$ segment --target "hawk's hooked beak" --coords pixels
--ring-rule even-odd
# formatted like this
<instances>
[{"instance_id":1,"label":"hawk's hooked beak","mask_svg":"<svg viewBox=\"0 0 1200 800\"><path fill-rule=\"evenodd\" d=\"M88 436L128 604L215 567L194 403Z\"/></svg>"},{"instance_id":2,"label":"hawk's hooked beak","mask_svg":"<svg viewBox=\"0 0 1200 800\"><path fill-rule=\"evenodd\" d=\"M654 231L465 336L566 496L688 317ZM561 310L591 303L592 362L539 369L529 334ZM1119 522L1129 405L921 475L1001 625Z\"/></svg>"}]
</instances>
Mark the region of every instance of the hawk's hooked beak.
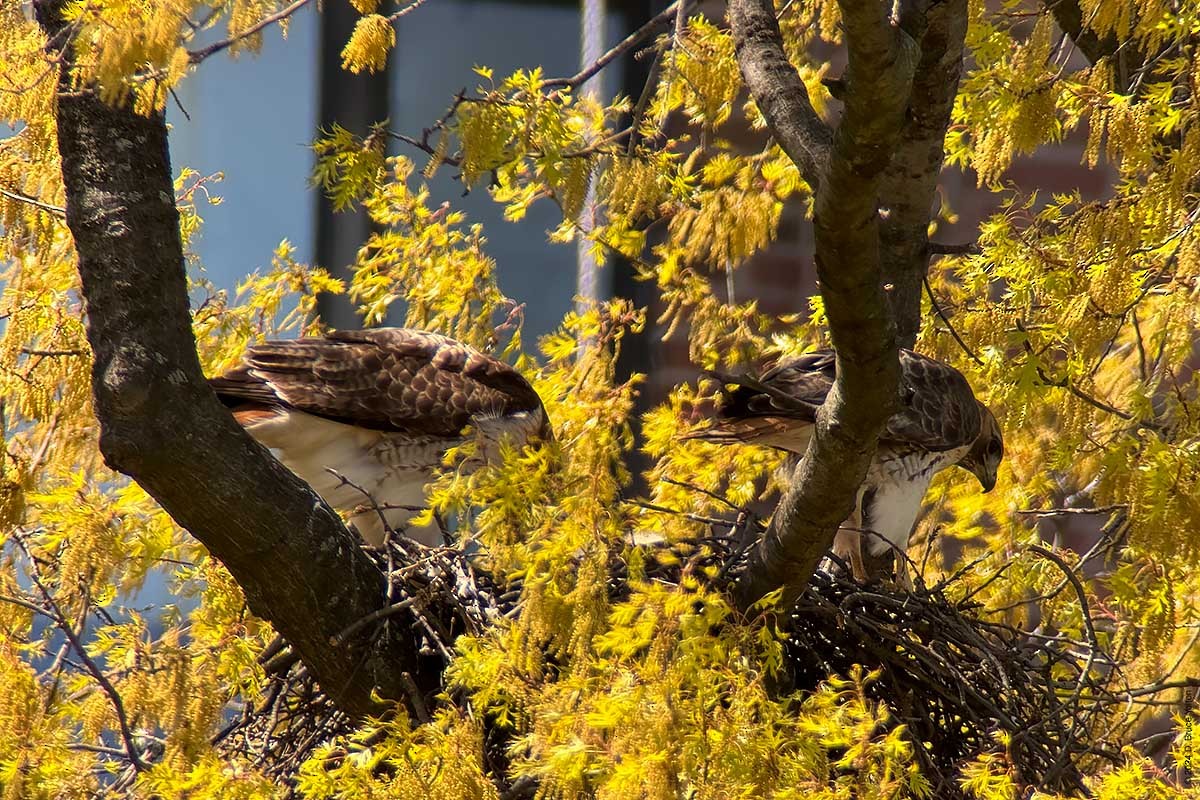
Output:
<instances>
[{"instance_id":1,"label":"hawk's hooked beak","mask_svg":"<svg viewBox=\"0 0 1200 800\"><path fill-rule=\"evenodd\" d=\"M977 476L982 488L982 493L986 494L992 490L996 483L996 476L985 473Z\"/></svg>"}]
</instances>

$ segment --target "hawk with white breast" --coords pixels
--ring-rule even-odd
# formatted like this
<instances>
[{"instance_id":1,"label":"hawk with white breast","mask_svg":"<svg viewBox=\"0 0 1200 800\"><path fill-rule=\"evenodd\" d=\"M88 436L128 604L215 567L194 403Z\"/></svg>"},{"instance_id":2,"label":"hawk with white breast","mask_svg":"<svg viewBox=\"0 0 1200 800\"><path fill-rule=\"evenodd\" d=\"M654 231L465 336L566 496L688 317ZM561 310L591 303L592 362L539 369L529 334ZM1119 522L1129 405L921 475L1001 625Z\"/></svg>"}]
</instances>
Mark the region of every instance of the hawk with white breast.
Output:
<instances>
[{"instance_id":1,"label":"hawk with white breast","mask_svg":"<svg viewBox=\"0 0 1200 800\"><path fill-rule=\"evenodd\" d=\"M834 554L849 561L856 580L867 579L862 553L862 537L869 537L868 550L874 557L895 549L898 580L907 587L909 582L904 553L924 496L935 474L949 466L960 466L976 475L985 493L993 488L1004 451L1001 430L991 410L976 398L964 375L950 365L908 350L900 351L900 406L885 425L850 517L835 536ZM836 378L836 362L833 350L823 350L783 360L757 378L713 374L724 384L715 417L708 427L685 436L719 443L742 442L764 445L803 456L811 439L818 408L822 405Z\"/></svg>"},{"instance_id":2,"label":"hawk with white breast","mask_svg":"<svg viewBox=\"0 0 1200 800\"><path fill-rule=\"evenodd\" d=\"M501 441L517 445L554 438L541 398L512 366L446 336L406 328L381 328L357 331L336 331L320 337L265 342L248 348L240 366L209 382L241 425L333 507L344 513L369 545L383 545L387 528L403 531L408 520L426 505L425 489L449 448L476 440L477 454L463 466L468 470L498 459ZM404 531L427 546L442 543L441 529L431 525Z\"/></svg>"}]
</instances>

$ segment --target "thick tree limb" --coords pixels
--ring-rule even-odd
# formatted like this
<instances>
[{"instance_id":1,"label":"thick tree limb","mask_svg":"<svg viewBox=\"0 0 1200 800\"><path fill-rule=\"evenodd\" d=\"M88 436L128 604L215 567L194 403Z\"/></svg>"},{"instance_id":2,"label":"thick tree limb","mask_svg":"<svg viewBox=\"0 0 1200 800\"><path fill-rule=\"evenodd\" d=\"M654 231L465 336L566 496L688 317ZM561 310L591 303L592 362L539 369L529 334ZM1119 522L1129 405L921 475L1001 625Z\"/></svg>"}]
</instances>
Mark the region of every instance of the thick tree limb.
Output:
<instances>
[{"instance_id":1,"label":"thick tree limb","mask_svg":"<svg viewBox=\"0 0 1200 800\"><path fill-rule=\"evenodd\" d=\"M881 244L884 281L892 286L889 296L896 321L899 346L912 349L919 331L922 290L930 254L927 234L938 181L944 158L944 140L961 74L964 38L967 26L967 0L944 0L924 10L911 3L901 7L900 26L920 41L920 58L914 75L909 105L898 145L881 184L880 203L886 214L881 225Z\"/></svg>"},{"instance_id":2,"label":"thick tree limb","mask_svg":"<svg viewBox=\"0 0 1200 800\"><path fill-rule=\"evenodd\" d=\"M72 55L67 51L57 110L58 136L66 195L66 219L75 241L87 313L87 334L94 354L93 383L102 454L109 465L135 479L226 566L243 589L252 612L268 620L287 638L332 700L352 716L381 713L391 706L375 698L407 699L402 677L406 671L418 675L415 649L404 630L370 644L368 636L334 644L338 632L385 605L385 579L329 507L239 428L206 384L195 349L164 120L105 105L91 92L74 89L67 74ZM34 5L39 21L51 37L62 28L61 0L42 0Z\"/></svg>"},{"instance_id":3,"label":"thick tree limb","mask_svg":"<svg viewBox=\"0 0 1200 800\"><path fill-rule=\"evenodd\" d=\"M732 0L728 5L728 15L733 34L738 62L744 81L780 146L796 164L805 180L815 193L823 175L832 145L832 133L811 105L806 88L798 73L788 60L782 45L782 36L771 0Z\"/></svg>"},{"instance_id":4,"label":"thick tree limb","mask_svg":"<svg viewBox=\"0 0 1200 800\"><path fill-rule=\"evenodd\" d=\"M844 93L845 110L815 192L816 265L838 363L838 377L818 415L814 437L773 517L769 530L751 554L749 564L736 589L736 599L743 609L769 592L782 587L785 605L798 596L832 543L835 532L849 514L883 426L897 399L898 368L895 326L883 285L880 257L878 199L881 181L901 133L918 54L911 38L889 22L886 5L878 0L841 0L849 60ZM781 119L785 108L777 98L794 91L794 71L786 60L778 27L762 20L763 13L773 14L769 1L731 0L730 17L742 72L760 108L776 109L766 117L777 139L799 141L809 129L807 100L790 105L791 118ZM802 171L816 167L796 161Z\"/></svg>"}]
</instances>

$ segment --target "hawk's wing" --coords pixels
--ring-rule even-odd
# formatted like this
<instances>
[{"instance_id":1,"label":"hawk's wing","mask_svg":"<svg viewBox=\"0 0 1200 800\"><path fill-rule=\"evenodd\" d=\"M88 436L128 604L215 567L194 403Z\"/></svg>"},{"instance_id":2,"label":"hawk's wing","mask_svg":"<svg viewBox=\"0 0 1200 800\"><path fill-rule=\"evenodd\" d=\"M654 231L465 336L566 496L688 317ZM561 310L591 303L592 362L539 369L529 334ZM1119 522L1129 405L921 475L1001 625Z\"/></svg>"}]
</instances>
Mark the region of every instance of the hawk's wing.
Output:
<instances>
[{"instance_id":1,"label":"hawk's wing","mask_svg":"<svg viewBox=\"0 0 1200 800\"><path fill-rule=\"evenodd\" d=\"M821 350L781 361L758 378L716 375L724 384L736 386L732 390L723 387L714 422L708 428L688 434L687 438L701 438L716 441L755 441L802 453L819 409L836 379L836 361L833 350ZM900 408L888 421L880 440L914 445L929 451L945 451L972 443L980 432L980 417L974 394L962 374L949 365L902 348L900 352ZM798 450L785 445L795 441Z\"/></svg>"},{"instance_id":2,"label":"hawk's wing","mask_svg":"<svg viewBox=\"0 0 1200 800\"><path fill-rule=\"evenodd\" d=\"M903 349L900 353L900 408L888 421L882 438L901 443L910 443L932 452L951 450L972 444L980 434L981 424L979 405L968 381L957 369L941 361Z\"/></svg>"},{"instance_id":3,"label":"hawk's wing","mask_svg":"<svg viewBox=\"0 0 1200 800\"><path fill-rule=\"evenodd\" d=\"M444 336L405 328L383 328L359 331L339 331L320 337L265 342L248 348L241 366L209 381L224 403L233 408L288 408L364 428L449 438L457 436L477 417L497 417L543 410L539 396L512 366Z\"/></svg>"},{"instance_id":4,"label":"hawk's wing","mask_svg":"<svg viewBox=\"0 0 1200 800\"><path fill-rule=\"evenodd\" d=\"M685 435L685 439L697 438L715 442L753 442L801 454L807 447L817 411L831 388L835 373L833 351L819 351L781 361L758 377L732 375L710 372L722 385L715 418L708 427Z\"/></svg>"}]
</instances>

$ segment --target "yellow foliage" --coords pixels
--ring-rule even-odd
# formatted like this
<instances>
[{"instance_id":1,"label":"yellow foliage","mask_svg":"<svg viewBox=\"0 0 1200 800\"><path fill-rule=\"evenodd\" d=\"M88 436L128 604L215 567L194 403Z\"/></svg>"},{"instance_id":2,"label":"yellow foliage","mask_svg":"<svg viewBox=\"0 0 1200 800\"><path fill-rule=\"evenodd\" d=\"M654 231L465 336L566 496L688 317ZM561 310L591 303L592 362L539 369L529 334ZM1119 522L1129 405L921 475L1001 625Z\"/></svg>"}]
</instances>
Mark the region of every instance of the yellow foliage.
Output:
<instances>
[{"instance_id":1,"label":"yellow foliage","mask_svg":"<svg viewBox=\"0 0 1200 800\"><path fill-rule=\"evenodd\" d=\"M343 68L357 74L364 70L374 73L386 67L388 53L396 41L395 32L387 18L377 14L367 14L358 20L351 37L341 53Z\"/></svg>"},{"instance_id":2,"label":"yellow foliage","mask_svg":"<svg viewBox=\"0 0 1200 800\"><path fill-rule=\"evenodd\" d=\"M459 641L447 699L424 725L399 716L325 747L303 767L299 790L308 797L498 797L484 754L484 720L512 734L510 777L537 777L543 797L930 797L905 731L871 693L871 673L832 676L813 692L776 698L767 686L782 660L780 635L768 625L735 619L726 599L692 578L673 588L648 581L631 533L655 533L703 552L709 517L774 496L783 459L775 452L678 440L705 386L681 385L641 419L648 504L626 498L639 376L620 379L616 364L625 335L644 329L647 312L619 299L574 312L525 356L516 306L502 294L482 230L451 206L435 206L422 179L453 163L469 187L483 182L512 222L546 198L562 212L552 239L625 255L657 290L665 336L686 336L692 360L705 367L740 367L823 343L823 303L814 297L806 315L770 317L740 293L739 267L774 238L784 202L806 202L809 189L777 145L750 152L728 140L743 90L728 29L697 15L685 21L678 44L661 37L659 77L633 130L619 130L634 103L585 98L531 68L498 80L479 67L484 86L454 106L423 165L389 155L383 125L361 139L336 125L317 142L314 180L340 207L362 206L379 228L360 251L347 285L298 260L287 242L231 296L212 287L191 259L195 334L206 371L227 369L249 343L280 334L317 332L316 295L346 291L370 325L403 306L405 324L444 332L510 358L543 396L557 435L554 446L506 453L504 464L461 475L454 452L429 496L499 582L521 587L521 615ZM954 538L977 563L960 591L1002 621L1025 624L1029 596L1039 596L1037 624L1084 639L1084 608L1056 567L1027 550L1047 532L1027 512L1085 499L1127 515L1100 584L1112 625L1100 632L1132 681L1195 673L1200 509L1200 426L1194 358L1200 249L1195 177L1200 171L1196 56L1168 53L1133 87L1114 58L1076 69L1048 15L973 1L968 62L946 143L950 163L972 169L1003 207L980 227L980 254L935 262L929 288L971 354L950 336L937 313L926 313L918 348L958 365L1003 420L1007 452L998 490L983 496L951 474L936 482L916 543ZM35 574L65 623L86 632L86 654L109 674L140 740L153 740L162 755L133 785L136 797L268 797L284 794L250 763L216 756L209 737L234 703L255 703L266 683L259 657L273 633L249 613L237 583L141 491L102 466L91 405L90 363L71 239L65 227L53 112L58 65L22 4L0 5L0 119L21 129L0 144L0 257L3 261L0 346L0 797L85 797L101 791L121 765L122 728L112 698L47 627ZM262 34L243 35L282 6L276 1L82 0L69 5L80 61L74 85L98 85L105 99L153 114L190 67L191 20L225 25L233 50L257 47ZM1085 127L1085 164L1117 171L1111 198L1018 195L1004 185L1014 159L1058 142ZM1200 12L1186 4L1083 1L1088 27L1149 53L1195 32ZM836 2L779 3L786 44L821 114L835 110L813 50L840 41ZM352 72L383 70L396 33L374 0L351 0L361 17L341 56ZM1024 796L1002 740L962 767L960 787L979 799ZM1089 779L1098 798L1184 797L1133 755ZM182 171L176 186L184 243L200 226L202 200L218 177ZM140 610L135 594L151 581L168 583L178 603ZM616 600L609 594L607 567L618 556L629 565L631 593ZM589 183L599 211L594 226L579 222ZM1096 723L1131 732L1144 720L1115 714ZM764 127L752 102L744 109L752 127ZM933 563L927 579L961 565Z\"/></svg>"}]
</instances>

